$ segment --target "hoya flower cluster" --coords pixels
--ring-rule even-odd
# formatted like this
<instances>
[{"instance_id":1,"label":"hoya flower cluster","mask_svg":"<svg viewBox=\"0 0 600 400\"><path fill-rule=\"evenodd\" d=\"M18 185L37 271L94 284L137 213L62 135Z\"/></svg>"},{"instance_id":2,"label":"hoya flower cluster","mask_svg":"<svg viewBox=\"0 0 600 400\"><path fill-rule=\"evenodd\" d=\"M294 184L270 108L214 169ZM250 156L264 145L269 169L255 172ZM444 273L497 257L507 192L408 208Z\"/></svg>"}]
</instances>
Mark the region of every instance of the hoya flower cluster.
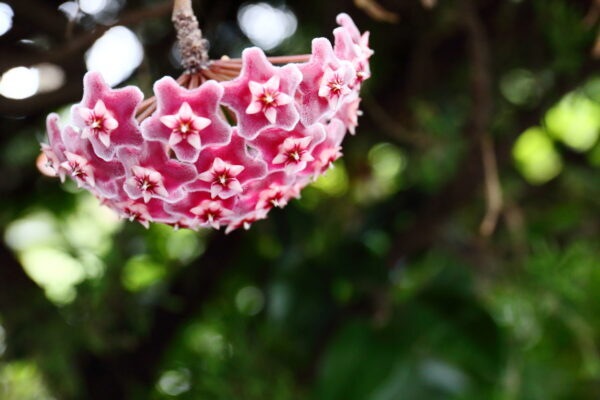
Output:
<instances>
[{"instance_id":1,"label":"hoya flower cluster","mask_svg":"<svg viewBox=\"0 0 600 400\"><path fill-rule=\"evenodd\" d=\"M289 200L299 196L301 189L326 171L341 154L341 143L347 131L354 134L359 114L359 92L362 82L370 76L368 33L361 35L348 15L340 14L336 19L341 26L334 30L335 45L325 38L313 39L311 55L268 59L259 48L245 49L240 60L224 59L212 61L204 71L183 75L177 80L165 76L154 84L155 97L144 101L141 91L136 86L112 90L98 73L89 72L84 79L84 97L80 103L72 107L72 124L60 129L56 113L47 118L48 143L41 145L49 167L62 179L69 176L123 217L138 221L145 226L154 222L195 229L201 227L226 228L227 232L240 227L248 228L254 221L265 218L271 208L285 206ZM274 66L282 61L290 63L281 66Z\"/></svg>"}]
</instances>

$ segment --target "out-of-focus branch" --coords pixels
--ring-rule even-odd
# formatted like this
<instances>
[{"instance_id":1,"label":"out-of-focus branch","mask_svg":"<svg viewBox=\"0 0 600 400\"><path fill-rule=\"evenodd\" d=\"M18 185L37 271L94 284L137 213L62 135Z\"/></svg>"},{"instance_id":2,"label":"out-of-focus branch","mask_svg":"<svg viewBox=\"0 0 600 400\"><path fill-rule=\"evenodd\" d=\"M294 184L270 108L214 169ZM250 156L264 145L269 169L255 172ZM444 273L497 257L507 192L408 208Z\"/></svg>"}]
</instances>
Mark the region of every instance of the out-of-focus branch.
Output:
<instances>
[{"instance_id":1,"label":"out-of-focus branch","mask_svg":"<svg viewBox=\"0 0 600 400\"><path fill-rule=\"evenodd\" d=\"M408 144L413 146L422 148L430 145L432 141L430 137L418 132L413 132L387 113L377 102L372 96L365 95L363 101L364 107L374 124L378 125L383 133L387 135L394 140L402 144Z\"/></svg>"},{"instance_id":2,"label":"out-of-focus branch","mask_svg":"<svg viewBox=\"0 0 600 400\"><path fill-rule=\"evenodd\" d=\"M477 192L484 180L484 175L482 169L477 167L482 162L476 141L470 140L464 156L453 178L428 202L423 205L417 212L413 222L395 238L388 256L387 262L390 267L397 266L399 262L427 248L439 238L439 231L453 214L467 204ZM581 67L577 73L558 77L554 86L554 90L545 97L543 101L533 109L521 111L515 118L516 123L514 131L515 135L519 133L541 121L545 112L565 95L579 86L595 74L599 66L597 60L590 59ZM510 150L514 139L514 135L504 137L497 145L497 161L500 169L510 161ZM471 135L472 131L472 121L465 131L465 135Z\"/></svg>"},{"instance_id":3,"label":"out-of-focus branch","mask_svg":"<svg viewBox=\"0 0 600 400\"><path fill-rule=\"evenodd\" d=\"M422 5L426 8L430 9L436 6L437 2L437 0L421 0Z\"/></svg>"},{"instance_id":4,"label":"out-of-focus branch","mask_svg":"<svg viewBox=\"0 0 600 400\"><path fill-rule=\"evenodd\" d=\"M465 25L468 37L468 45L467 49L471 70L472 117L470 123L470 136L478 141L481 149L485 186L485 194L487 206L485 215L480 225L480 234L487 237L493 233L502 210L502 189L499 177L493 139L489 133L489 127L492 108L492 80L490 70L490 49L485 29L471 0L464 0L463 5Z\"/></svg>"},{"instance_id":5,"label":"out-of-focus branch","mask_svg":"<svg viewBox=\"0 0 600 400\"><path fill-rule=\"evenodd\" d=\"M77 99L80 95L82 90L80 77L85 71L83 60L84 52L103 34L114 25L136 25L149 19L167 15L171 9L172 1L170 0L154 6L128 12L124 14L117 23L107 26L97 26L95 29L66 42L64 46L41 53L33 53L21 56L8 54L0 60L0 73L15 66L29 66L44 62L53 63L62 66L70 78L63 87L52 92L39 94L26 99L16 100L0 97L0 116L11 116L34 115Z\"/></svg>"},{"instance_id":6,"label":"out-of-focus branch","mask_svg":"<svg viewBox=\"0 0 600 400\"><path fill-rule=\"evenodd\" d=\"M136 25L149 19L163 16L168 14L171 10L172 0L169 0L157 5L127 12L122 15L116 23L109 25L101 25L97 26L92 30L80 35L64 44L64 46L41 53L34 53L22 55L16 54L5 54L0 63L0 72L3 72L13 67L20 66L29 66L44 62L48 62L60 65L68 61L74 57L82 57L84 52L101 36L109 29L117 25Z\"/></svg>"},{"instance_id":7,"label":"out-of-focus branch","mask_svg":"<svg viewBox=\"0 0 600 400\"><path fill-rule=\"evenodd\" d=\"M389 11L384 8L375 0L354 0L354 4L359 8L363 10L372 18L378 21L390 23L394 23L398 22L399 18L398 14Z\"/></svg>"}]
</instances>

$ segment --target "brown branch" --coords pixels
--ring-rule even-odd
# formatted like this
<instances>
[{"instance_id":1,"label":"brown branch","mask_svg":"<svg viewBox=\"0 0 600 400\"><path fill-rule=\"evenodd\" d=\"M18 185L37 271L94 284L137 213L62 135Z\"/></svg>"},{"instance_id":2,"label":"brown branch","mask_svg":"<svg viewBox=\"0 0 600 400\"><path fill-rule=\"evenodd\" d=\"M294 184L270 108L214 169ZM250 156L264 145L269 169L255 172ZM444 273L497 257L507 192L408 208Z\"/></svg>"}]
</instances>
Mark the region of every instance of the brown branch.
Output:
<instances>
[{"instance_id":1,"label":"brown branch","mask_svg":"<svg viewBox=\"0 0 600 400\"><path fill-rule=\"evenodd\" d=\"M178 46L181 54L181 63L187 73L194 73L207 66L208 62L208 41L203 38L197 19L193 11L191 0L175 0L173 7L172 19L177 35Z\"/></svg>"},{"instance_id":2,"label":"brown branch","mask_svg":"<svg viewBox=\"0 0 600 400\"><path fill-rule=\"evenodd\" d=\"M378 103L376 99L369 95L364 95L362 103L367 114L371 118L372 122L380 128L382 133L386 134L392 139L400 144L408 144L420 148L425 148L432 144L432 138L425 133L413 131L405 126L395 118L388 114Z\"/></svg>"},{"instance_id":3,"label":"brown branch","mask_svg":"<svg viewBox=\"0 0 600 400\"><path fill-rule=\"evenodd\" d=\"M390 23L394 23L398 22L399 18L398 14L389 11L384 8L375 0L354 0L355 7L362 9L372 18L378 21Z\"/></svg>"},{"instance_id":4,"label":"brown branch","mask_svg":"<svg viewBox=\"0 0 600 400\"><path fill-rule=\"evenodd\" d=\"M487 207L485 215L480 225L480 233L486 237L492 235L503 207L502 194L502 188L499 179L493 140L489 133L489 129L492 107L492 80L490 70L490 48L486 31L471 0L464 0L463 5L466 31L468 36L468 44L467 51L471 68L471 83L472 105L471 136L478 141L481 149L484 174L486 203Z\"/></svg>"}]
</instances>

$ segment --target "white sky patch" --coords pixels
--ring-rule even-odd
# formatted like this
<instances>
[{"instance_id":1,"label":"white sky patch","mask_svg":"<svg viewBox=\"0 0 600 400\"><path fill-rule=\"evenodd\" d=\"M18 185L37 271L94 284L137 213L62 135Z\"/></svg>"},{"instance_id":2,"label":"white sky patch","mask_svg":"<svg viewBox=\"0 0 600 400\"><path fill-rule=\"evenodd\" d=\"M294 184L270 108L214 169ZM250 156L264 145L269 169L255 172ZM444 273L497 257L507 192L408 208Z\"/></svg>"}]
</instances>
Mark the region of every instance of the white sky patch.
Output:
<instances>
[{"instance_id":1,"label":"white sky patch","mask_svg":"<svg viewBox=\"0 0 600 400\"><path fill-rule=\"evenodd\" d=\"M103 36L98 39L86 54L86 64L88 71L99 71L110 86L114 86L120 83L130 76L133 71L139 66L143 58L143 48L137 36L130 30L122 26L117 26L108 30Z\"/></svg>"},{"instance_id":2,"label":"white sky patch","mask_svg":"<svg viewBox=\"0 0 600 400\"><path fill-rule=\"evenodd\" d=\"M256 45L265 50L269 50L275 48L296 31L297 25L297 20L293 12L286 7L280 7L276 8L266 3L247 4L239 9L238 14L238 24L246 36Z\"/></svg>"},{"instance_id":3,"label":"white sky patch","mask_svg":"<svg viewBox=\"0 0 600 400\"><path fill-rule=\"evenodd\" d=\"M96 14L104 10L107 5L108 1L106 0L79 0L79 7L82 12L89 14Z\"/></svg>"},{"instance_id":4,"label":"white sky patch","mask_svg":"<svg viewBox=\"0 0 600 400\"><path fill-rule=\"evenodd\" d=\"M12 28L12 22L14 15L12 8L6 3L0 2L0 36L4 35L7 32Z\"/></svg>"},{"instance_id":5,"label":"white sky patch","mask_svg":"<svg viewBox=\"0 0 600 400\"><path fill-rule=\"evenodd\" d=\"M39 71L35 68L29 68L22 66L11 69L5 72L0 79L0 95L13 99L23 99L34 95L38 91L39 83Z\"/></svg>"}]
</instances>

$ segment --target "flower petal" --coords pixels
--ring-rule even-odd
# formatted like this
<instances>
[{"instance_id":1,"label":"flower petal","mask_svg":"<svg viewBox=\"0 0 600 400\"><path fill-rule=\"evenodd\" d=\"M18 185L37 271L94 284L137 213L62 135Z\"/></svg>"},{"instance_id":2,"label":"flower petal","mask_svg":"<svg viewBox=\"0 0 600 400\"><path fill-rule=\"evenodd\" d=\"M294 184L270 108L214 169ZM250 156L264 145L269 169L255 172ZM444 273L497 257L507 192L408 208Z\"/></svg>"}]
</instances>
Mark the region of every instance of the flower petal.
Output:
<instances>
[{"instance_id":1,"label":"flower petal","mask_svg":"<svg viewBox=\"0 0 600 400\"><path fill-rule=\"evenodd\" d=\"M199 150L201 147L201 143L199 134L191 134L187 136L187 142L194 148Z\"/></svg>"}]
</instances>

